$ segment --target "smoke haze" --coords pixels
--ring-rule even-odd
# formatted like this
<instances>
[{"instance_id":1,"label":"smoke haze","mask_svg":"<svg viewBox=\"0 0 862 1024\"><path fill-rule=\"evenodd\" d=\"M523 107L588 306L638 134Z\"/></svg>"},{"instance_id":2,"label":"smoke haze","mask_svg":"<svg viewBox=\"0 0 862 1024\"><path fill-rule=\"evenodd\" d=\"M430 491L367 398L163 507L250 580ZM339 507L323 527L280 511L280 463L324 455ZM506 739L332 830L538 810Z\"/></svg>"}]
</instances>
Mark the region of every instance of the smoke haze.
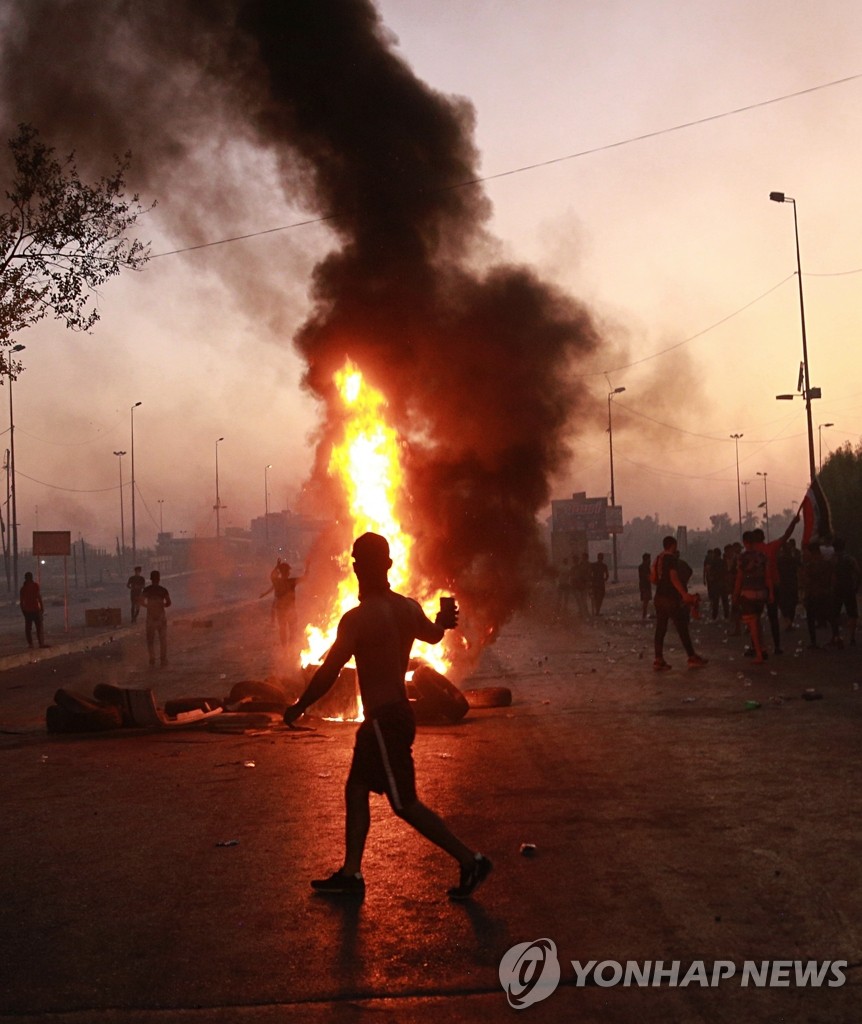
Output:
<instances>
[{"instance_id":1,"label":"smoke haze","mask_svg":"<svg viewBox=\"0 0 862 1024\"><path fill-rule=\"evenodd\" d=\"M493 262L486 226L492 209L478 177L473 108L466 100L440 94L419 80L393 49L393 42L369 0L292 0L288 2L133 3L105 0L25 0L9 6L3 45L3 92L7 121L31 121L51 145L75 147L82 168L132 149L135 188L171 207L173 234L191 245L246 227L259 181L281 188L280 201L326 218L337 244L318 258L311 280L312 310L292 340L306 363L304 383L324 403L315 473L307 492L337 517L339 496L324 477L337 416L332 377L349 356L389 401L392 421L405 439L411 522L422 572L455 588L480 633L490 634L517 608L542 560L535 515L549 502L549 483L566 463L571 423L587 416L587 396L572 370L600 345L590 312L524 267ZM263 310L276 331L290 276L286 268L267 267L222 254L217 271L241 299Z\"/></svg>"}]
</instances>

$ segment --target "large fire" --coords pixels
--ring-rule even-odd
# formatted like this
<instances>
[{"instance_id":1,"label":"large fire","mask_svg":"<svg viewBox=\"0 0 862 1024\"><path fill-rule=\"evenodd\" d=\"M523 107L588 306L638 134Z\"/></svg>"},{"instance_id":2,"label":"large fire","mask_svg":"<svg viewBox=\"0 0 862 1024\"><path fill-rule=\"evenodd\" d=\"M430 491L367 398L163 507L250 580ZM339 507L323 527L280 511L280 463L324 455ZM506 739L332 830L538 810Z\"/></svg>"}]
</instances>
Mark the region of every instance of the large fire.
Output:
<instances>
[{"instance_id":1,"label":"large fire","mask_svg":"<svg viewBox=\"0 0 862 1024\"><path fill-rule=\"evenodd\" d=\"M328 471L343 486L354 538L367 531L379 533L388 539L393 564L389 574L392 588L419 600L426 614L433 620L442 591L431 589L427 581L417 578L412 568L413 538L403 529L399 511L407 502L401 458L402 442L397 432L386 420L386 401L382 393L370 385L356 366L349 361L335 376L335 384L344 409L342 437L333 445ZM324 614L322 626L309 625L306 630L307 645L301 656L303 667L321 662L334 641L338 622L344 613L358 603L358 590L355 574L345 571L330 606ZM444 674L449 666L438 647L418 642L413 653Z\"/></svg>"}]
</instances>

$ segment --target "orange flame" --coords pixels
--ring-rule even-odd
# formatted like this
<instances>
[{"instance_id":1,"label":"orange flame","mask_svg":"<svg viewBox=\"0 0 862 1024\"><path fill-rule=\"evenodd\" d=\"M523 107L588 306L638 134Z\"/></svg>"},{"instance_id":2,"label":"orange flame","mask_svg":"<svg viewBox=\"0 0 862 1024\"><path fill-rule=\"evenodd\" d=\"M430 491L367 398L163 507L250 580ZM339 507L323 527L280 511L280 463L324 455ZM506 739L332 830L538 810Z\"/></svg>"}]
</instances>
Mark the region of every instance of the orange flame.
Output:
<instances>
[{"instance_id":1,"label":"orange flame","mask_svg":"<svg viewBox=\"0 0 862 1024\"><path fill-rule=\"evenodd\" d=\"M369 530L382 535L389 541L392 563L389 579L393 589L415 597L418 593L426 615L433 619L441 590L430 593L426 582L416 579L412 571L413 538L402 529L398 510L406 501L401 460L402 443L395 429L386 422L386 397L365 380L360 370L349 359L343 369L336 373L334 381L345 412L343 435L333 446L328 467L329 474L339 480L345 492L354 538ZM324 617L323 627L307 626L307 648L302 655L303 666L322 661L334 640L338 622L344 613L358 603L358 590L355 576L351 572L342 578L336 596ZM446 673L447 663L435 647L418 641L414 652L438 671Z\"/></svg>"}]
</instances>

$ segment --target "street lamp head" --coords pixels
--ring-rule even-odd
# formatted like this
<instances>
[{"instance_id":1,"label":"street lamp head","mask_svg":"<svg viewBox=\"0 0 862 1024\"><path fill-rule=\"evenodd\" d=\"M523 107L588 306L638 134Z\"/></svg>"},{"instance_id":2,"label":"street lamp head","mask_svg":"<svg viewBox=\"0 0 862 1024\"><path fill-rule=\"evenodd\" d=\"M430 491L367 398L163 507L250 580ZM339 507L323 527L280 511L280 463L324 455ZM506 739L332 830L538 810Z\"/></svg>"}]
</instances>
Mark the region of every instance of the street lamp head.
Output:
<instances>
[{"instance_id":1,"label":"street lamp head","mask_svg":"<svg viewBox=\"0 0 862 1024\"><path fill-rule=\"evenodd\" d=\"M769 199L776 202L783 203L787 200L785 194L786 193L775 191L769 193Z\"/></svg>"},{"instance_id":2,"label":"street lamp head","mask_svg":"<svg viewBox=\"0 0 862 1024\"><path fill-rule=\"evenodd\" d=\"M126 451L115 451L112 453L116 456L121 456L119 457L126 455Z\"/></svg>"},{"instance_id":3,"label":"street lamp head","mask_svg":"<svg viewBox=\"0 0 862 1024\"><path fill-rule=\"evenodd\" d=\"M831 423L827 423L821 424L818 426L821 428L825 427L826 428L833 427L834 423L829 422Z\"/></svg>"},{"instance_id":4,"label":"street lamp head","mask_svg":"<svg viewBox=\"0 0 862 1024\"><path fill-rule=\"evenodd\" d=\"M224 440L224 437L219 437L216 442L217 443L218 443Z\"/></svg>"},{"instance_id":5,"label":"street lamp head","mask_svg":"<svg viewBox=\"0 0 862 1024\"><path fill-rule=\"evenodd\" d=\"M734 434L729 435L730 438L738 441L740 439L745 435L741 433L736 433Z\"/></svg>"},{"instance_id":6,"label":"street lamp head","mask_svg":"<svg viewBox=\"0 0 862 1024\"><path fill-rule=\"evenodd\" d=\"M794 394L781 394L775 396L776 400L791 400L798 396Z\"/></svg>"},{"instance_id":7,"label":"street lamp head","mask_svg":"<svg viewBox=\"0 0 862 1024\"><path fill-rule=\"evenodd\" d=\"M134 404L131 408L133 409L140 406L142 403L143 402L139 401L135 403Z\"/></svg>"},{"instance_id":8,"label":"street lamp head","mask_svg":"<svg viewBox=\"0 0 862 1024\"><path fill-rule=\"evenodd\" d=\"M17 344L11 348L11 352L18 352L22 351L27 347L23 344Z\"/></svg>"}]
</instances>

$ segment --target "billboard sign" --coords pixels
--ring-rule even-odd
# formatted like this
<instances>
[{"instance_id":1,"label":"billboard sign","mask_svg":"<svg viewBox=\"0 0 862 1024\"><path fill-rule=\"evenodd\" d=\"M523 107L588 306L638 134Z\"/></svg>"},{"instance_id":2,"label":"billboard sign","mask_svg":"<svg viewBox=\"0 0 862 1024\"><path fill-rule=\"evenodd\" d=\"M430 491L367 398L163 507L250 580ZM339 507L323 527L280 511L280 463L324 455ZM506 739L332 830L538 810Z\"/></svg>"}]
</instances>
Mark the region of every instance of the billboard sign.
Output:
<instances>
[{"instance_id":1,"label":"billboard sign","mask_svg":"<svg viewBox=\"0 0 862 1024\"><path fill-rule=\"evenodd\" d=\"M32 551L34 556L69 556L71 552L71 531L33 531Z\"/></svg>"},{"instance_id":2,"label":"billboard sign","mask_svg":"<svg viewBox=\"0 0 862 1024\"><path fill-rule=\"evenodd\" d=\"M552 530L556 532L581 531L586 534L588 540L606 540L609 535L623 532L622 506L609 506L606 497L588 498L585 492L574 493L571 499L552 501Z\"/></svg>"}]
</instances>

